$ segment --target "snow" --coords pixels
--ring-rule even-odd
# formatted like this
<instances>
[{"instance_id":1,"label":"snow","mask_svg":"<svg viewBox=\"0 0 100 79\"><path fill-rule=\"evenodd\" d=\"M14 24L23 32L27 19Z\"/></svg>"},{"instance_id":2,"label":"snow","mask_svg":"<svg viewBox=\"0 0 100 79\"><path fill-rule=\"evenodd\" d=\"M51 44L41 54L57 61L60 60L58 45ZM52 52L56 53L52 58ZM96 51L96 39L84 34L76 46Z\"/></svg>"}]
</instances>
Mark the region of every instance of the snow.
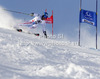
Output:
<instances>
[{"instance_id":1,"label":"snow","mask_svg":"<svg viewBox=\"0 0 100 79\"><path fill-rule=\"evenodd\" d=\"M12 29L12 25L16 25L16 21L21 21L19 20L18 20L13 17L9 13L5 12L2 10L0 10L1 17L0 18L0 79L100 79L100 49L95 50L97 49L86 47L79 47L77 44L77 42L73 42L67 41L57 40L63 37L62 34L59 38L59 35L55 37L51 37L51 35L48 39L41 37L43 36L37 37L32 34L21 33L16 31ZM7 17L6 22L3 18L5 14ZM8 20L10 19L11 21Z\"/></svg>"},{"instance_id":2,"label":"snow","mask_svg":"<svg viewBox=\"0 0 100 79\"><path fill-rule=\"evenodd\" d=\"M15 31L1 28L0 33L0 79L39 79L100 79L100 50L93 49L82 47L76 46L78 45L67 41L59 41L52 39L46 39L41 37L37 37L33 35L24 33L22 33Z\"/></svg>"}]
</instances>

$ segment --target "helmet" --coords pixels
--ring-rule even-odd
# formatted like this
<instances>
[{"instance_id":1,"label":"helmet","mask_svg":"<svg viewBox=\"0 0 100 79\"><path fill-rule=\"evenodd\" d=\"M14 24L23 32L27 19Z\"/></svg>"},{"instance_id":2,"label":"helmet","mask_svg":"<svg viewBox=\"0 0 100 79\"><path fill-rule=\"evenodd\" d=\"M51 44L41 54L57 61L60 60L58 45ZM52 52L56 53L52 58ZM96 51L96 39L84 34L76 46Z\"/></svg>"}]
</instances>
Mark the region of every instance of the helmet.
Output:
<instances>
[{"instance_id":1,"label":"helmet","mask_svg":"<svg viewBox=\"0 0 100 79\"><path fill-rule=\"evenodd\" d=\"M44 18L48 18L48 13L46 12L44 12Z\"/></svg>"},{"instance_id":2,"label":"helmet","mask_svg":"<svg viewBox=\"0 0 100 79\"><path fill-rule=\"evenodd\" d=\"M46 12L44 12L44 15L48 16L48 13Z\"/></svg>"}]
</instances>

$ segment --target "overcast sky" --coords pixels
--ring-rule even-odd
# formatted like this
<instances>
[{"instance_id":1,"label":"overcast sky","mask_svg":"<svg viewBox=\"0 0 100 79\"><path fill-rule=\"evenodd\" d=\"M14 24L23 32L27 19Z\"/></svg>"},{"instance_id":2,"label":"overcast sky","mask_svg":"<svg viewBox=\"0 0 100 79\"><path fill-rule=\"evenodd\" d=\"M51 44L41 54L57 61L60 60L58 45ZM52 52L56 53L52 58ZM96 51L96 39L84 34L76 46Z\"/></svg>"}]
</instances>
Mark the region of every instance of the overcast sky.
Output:
<instances>
[{"instance_id":1,"label":"overcast sky","mask_svg":"<svg viewBox=\"0 0 100 79\"><path fill-rule=\"evenodd\" d=\"M21 12L30 13L34 12L35 13L42 14L45 10L46 8L49 14L49 17L52 13L52 9L54 12L54 33L57 34L61 33L65 35L67 38L67 36L72 40L78 40L78 35L79 19L79 12L80 4L80 0L0 0L0 6L2 6L7 9ZM95 6L96 1L95 3L96 0L84 0L82 1L83 5L82 3L82 8L88 10L95 11L96 5ZM90 33L94 35L95 37L95 26L93 26L86 24L81 24L81 27L84 28L88 29ZM32 18L32 17L25 15L13 13L12 14L14 17L27 20ZM100 1L98 0L99 1L98 4L98 32L100 35L100 21L99 23L100 19L100 15L99 17L100 12L99 7L100 9ZM49 25L47 25L47 30L48 28L51 32L51 26Z\"/></svg>"}]
</instances>

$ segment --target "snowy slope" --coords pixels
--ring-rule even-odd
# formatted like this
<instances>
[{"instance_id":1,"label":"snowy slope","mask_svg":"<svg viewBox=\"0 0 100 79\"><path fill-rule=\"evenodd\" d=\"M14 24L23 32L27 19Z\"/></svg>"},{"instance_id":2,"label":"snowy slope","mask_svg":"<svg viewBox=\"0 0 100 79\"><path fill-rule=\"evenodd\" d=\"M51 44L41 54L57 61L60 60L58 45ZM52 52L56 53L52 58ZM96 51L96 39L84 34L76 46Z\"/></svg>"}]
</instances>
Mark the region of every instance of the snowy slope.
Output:
<instances>
[{"instance_id":1,"label":"snowy slope","mask_svg":"<svg viewBox=\"0 0 100 79\"><path fill-rule=\"evenodd\" d=\"M66 41L57 41L57 39L46 39L41 36L39 37L34 36L34 35L16 32L17 31L12 30L14 25L15 26L22 21L13 17L11 14L3 10L3 7L0 6L0 79L100 79L100 51L99 49L97 50L89 48L78 47L77 44L77 43ZM6 21L5 19L4 17L6 17Z\"/></svg>"},{"instance_id":2,"label":"snowy slope","mask_svg":"<svg viewBox=\"0 0 100 79\"><path fill-rule=\"evenodd\" d=\"M100 79L100 50L91 49L87 48L78 47L76 44L68 42L52 40L50 39L46 39L32 35L9 30L0 28L0 79Z\"/></svg>"}]
</instances>

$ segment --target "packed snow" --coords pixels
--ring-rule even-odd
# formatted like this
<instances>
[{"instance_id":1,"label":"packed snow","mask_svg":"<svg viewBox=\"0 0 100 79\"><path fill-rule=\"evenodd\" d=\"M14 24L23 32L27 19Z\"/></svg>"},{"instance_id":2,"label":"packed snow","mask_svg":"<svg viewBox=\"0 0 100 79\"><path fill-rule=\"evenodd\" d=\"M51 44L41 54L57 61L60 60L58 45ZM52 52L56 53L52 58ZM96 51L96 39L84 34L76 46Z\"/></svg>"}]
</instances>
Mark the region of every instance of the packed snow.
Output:
<instances>
[{"instance_id":1,"label":"packed snow","mask_svg":"<svg viewBox=\"0 0 100 79\"><path fill-rule=\"evenodd\" d=\"M7 29L11 27L9 21L7 26L6 26L5 22L0 18L2 21L0 24L0 64L0 79L100 79L100 51L99 49L84 47L79 47L77 44L77 42L63 41L56 39L57 37L53 39L51 38L43 38L42 36L38 37L33 35L34 34L21 33L11 29ZM3 28L3 26L7 27L8 28ZM10 16L9 14L6 15ZM13 19L12 16L11 18ZM3 24L5 25L2 25Z\"/></svg>"}]
</instances>

